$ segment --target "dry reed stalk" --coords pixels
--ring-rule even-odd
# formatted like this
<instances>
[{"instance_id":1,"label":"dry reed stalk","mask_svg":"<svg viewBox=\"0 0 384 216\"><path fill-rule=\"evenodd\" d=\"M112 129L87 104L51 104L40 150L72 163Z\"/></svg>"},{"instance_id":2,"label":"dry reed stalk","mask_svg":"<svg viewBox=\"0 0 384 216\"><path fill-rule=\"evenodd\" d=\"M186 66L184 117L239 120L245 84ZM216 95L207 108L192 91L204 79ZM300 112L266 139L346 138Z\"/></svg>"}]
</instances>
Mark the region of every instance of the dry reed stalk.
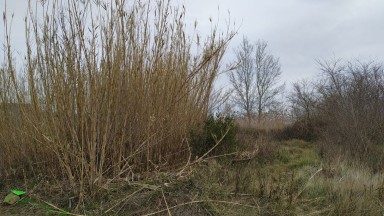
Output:
<instances>
[{"instance_id":1,"label":"dry reed stalk","mask_svg":"<svg viewBox=\"0 0 384 216\"><path fill-rule=\"evenodd\" d=\"M0 88L8 90L1 93L1 109L6 111L1 115L0 134L2 151L0 161L2 174L10 175L10 168L18 169L28 166L38 174L47 176L47 178L68 180L73 188L81 197L95 185L103 184L106 179L125 177L129 172L150 173L156 166L168 166L188 161L188 146L186 141L191 129L206 118L209 107L209 100L222 58L228 43L235 34L230 31L220 35L215 26L208 38L203 44L193 42L198 35L188 38L183 19L185 11L171 6L169 1L156 1L155 5L138 1L132 4L122 1L116 1L110 4L74 1L65 2L56 0L43 4L42 20L37 18L36 12L29 8L29 14L26 18L26 42L27 52L25 66L22 71L16 71L12 55L9 28L6 28L6 64L2 67ZM19 121L9 114L15 111L5 108L12 100L17 104L21 113ZM197 45L202 52L192 54L191 47ZM21 154L18 158L11 157L17 153ZM12 129L8 127L18 121ZM4 22L6 27L8 23L5 16Z\"/></svg>"}]
</instances>

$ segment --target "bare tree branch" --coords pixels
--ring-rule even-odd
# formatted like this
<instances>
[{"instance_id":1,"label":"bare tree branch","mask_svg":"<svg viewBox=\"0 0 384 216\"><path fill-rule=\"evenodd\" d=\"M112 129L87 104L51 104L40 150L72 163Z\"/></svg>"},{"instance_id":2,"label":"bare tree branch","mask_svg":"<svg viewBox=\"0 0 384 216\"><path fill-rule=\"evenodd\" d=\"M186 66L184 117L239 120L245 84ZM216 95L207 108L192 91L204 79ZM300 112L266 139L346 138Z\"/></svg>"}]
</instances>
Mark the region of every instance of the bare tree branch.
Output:
<instances>
[{"instance_id":1,"label":"bare tree branch","mask_svg":"<svg viewBox=\"0 0 384 216\"><path fill-rule=\"evenodd\" d=\"M258 41L254 46L244 37L241 44L236 51L236 59L238 66L233 72L229 74L229 78L234 90L233 103L244 112L249 122L252 120L253 115L257 113L259 122L261 117L267 109L273 105L277 95L283 91L284 85L278 85L281 74L281 68L279 58L276 58L267 51L268 44L263 41Z\"/></svg>"}]
</instances>

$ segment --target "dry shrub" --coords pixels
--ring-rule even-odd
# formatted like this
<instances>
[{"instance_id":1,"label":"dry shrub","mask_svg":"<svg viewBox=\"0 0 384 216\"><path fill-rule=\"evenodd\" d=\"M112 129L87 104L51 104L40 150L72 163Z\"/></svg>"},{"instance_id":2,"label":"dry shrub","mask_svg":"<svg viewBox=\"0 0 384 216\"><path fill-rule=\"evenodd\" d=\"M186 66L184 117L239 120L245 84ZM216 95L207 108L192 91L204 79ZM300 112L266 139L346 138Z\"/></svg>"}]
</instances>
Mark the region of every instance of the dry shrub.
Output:
<instances>
[{"instance_id":1,"label":"dry shrub","mask_svg":"<svg viewBox=\"0 0 384 216\"><path fill-rule=\"evenodd\" d=\"M328 62L323 62L322 67L325 75L325 79L319 87L319 93L322 99L319 105L320 115L326 125L323 132L323 139L326 140L328 145L333 145L340 146L343 150L343 154L348 153L353 157L371 163L374 158L372 153L383 147L384 139L383 131L384 111L384 71L382 65L374 63L349 63L344 65L337 62L332 63Z\"/></svg>"},{"instance_id":2,"label":"dry shrub","mask_svg":"<svg viewBox=\"0 0 384 216\"><path fill-rule=\"evenodd\" d=\"M116 1L112 4L75 1L51 1L45 3L41 21L31 9L26 19L26 40L27 52L25 66L18 71L13 60L8 22L5 18L7 50L5 50L6 62L1 71L1 88L8 90L1 93L0 154L0 172L2 177L19 174L28 169L27 175L35 174L45 175L50 179L60 179L69 180L72 186L82 192L86 191L90 186L104 183L106 179L128 177L133 178L136 173L147 173L185 162L189 155L187 140L190 129L206 119L211 91L224 53L228 43L234 35L231 31L219 33L215 26L206 41L202 43L199 35L188 36L183 19L186 11L172 7L169 1L157 1L152 3ZM190 50L197 47L197 52Z\"/></svg>"},{"instance_id":3,"label":"dry shrub","mask_svg":"<svg viewBox=\"0 0 384 216\"><path fill-rule=\"evenodd\" d=\"M330 155L348 155L370 164L373 169L378 170L384 158L381 153L383 152L384 135L382 132L384 128L384 69L382 64L373 62L363 63L358 61L345 63L338 61L325 61L320 63L323 77L318 82L312 83L303 82L295 85L294 92L290 99L293 104L293 110L296 115L296 124L311 133L307 135L313 135L322 141L322 153Z\"/></svg>"},{"instance_id":4,"label":"dry shrub","mask_svg":"<svg viewBox=\"0 0 384 216\"><path fill-rule=\"evenodd\" d=\"M273 161L277 154L276 147L276 143L273 139L273 135L270 131L248 127L240 127L240 125L236 135L236 142L238 146L239 151L249 152L253 152L257 153L257 158L261 160L261 162Z\"/></svg>"},{"instance_id":5,"label":"dry shrub","mask_svg":"<svg viewBox=\"0 0 384 216\"><path fill-rule=\"evenodd\" d=\"M319 119L312 119L308 121L304 119L298 119L293 123L281 129L277 129L273 131L273 137L277 139L278 140L285 140L298 139L308 141L315 141L319 139L321 134L320 133L320 132L324 126L324 123Z\"/></svg>"},{"instance_id":6,"label":"dry shrub","mask_svg":"<svg viewBox=\"0 0 384 216\"><path fill-rule=\"evenodd\" d=\"M281 108L277 107L278 108L273 108L268 111L268 112L263 114L259 116L243 117L237 117L236 122L240 127L244 128L255 129L268 132L271 131L285 128L285 127L287 123L286 113Z\"/></svg>"}]
</instances>

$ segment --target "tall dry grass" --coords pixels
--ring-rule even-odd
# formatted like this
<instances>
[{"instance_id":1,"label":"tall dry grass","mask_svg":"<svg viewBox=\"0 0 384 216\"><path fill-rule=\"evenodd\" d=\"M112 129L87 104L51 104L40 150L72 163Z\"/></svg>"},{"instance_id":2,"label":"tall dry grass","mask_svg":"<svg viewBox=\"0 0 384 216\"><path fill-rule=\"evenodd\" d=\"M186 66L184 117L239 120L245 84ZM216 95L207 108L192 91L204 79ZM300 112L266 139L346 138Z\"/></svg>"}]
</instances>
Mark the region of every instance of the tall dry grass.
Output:
<instances>
[{"instance_id":1,"label":"tall dry grass","mask_svg":"<svg viewBox=\"0 0 384 216\"><path fill-rule=\"evenodd\" d=\"M65 179L81 194L96 185L104 184L107 179L132 178L136 175L147 175L152 171L166 168L185 162L189 157L188 135L191 129L207 117L209 98L224 53L228 43L235 34L229 30L221 34L214 25L210 34L204 42L196 33L189 36L184 22L185 10L176 8L168 1L159 1L153 3L117 1L108 4L76 1L48 1L43 6L42 20L31 8L26 19L26 42L27 52L24 65L18 71L13 59L9 21L5 16L4 25L6 30L5 43L5 63L2 67L0 88L6 91L1 91L0 116L0 175L4 177L24 174L28 176L43 175L50 179Z\"/></svg>"}]
</instances>

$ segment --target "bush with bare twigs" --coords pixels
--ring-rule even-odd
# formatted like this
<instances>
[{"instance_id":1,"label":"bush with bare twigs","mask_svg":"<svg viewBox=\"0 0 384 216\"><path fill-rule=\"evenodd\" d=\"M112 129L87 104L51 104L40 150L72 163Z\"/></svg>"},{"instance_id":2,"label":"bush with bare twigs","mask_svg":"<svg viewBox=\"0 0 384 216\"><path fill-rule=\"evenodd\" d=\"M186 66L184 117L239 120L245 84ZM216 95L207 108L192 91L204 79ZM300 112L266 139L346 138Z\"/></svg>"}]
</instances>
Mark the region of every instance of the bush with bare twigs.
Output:
<instances>
[{"instance_id":1,"label":"bush with bare twigs","mask_svg":"<svg viewBox=\"0 0 384 216\"><path fill-rule=\"evenodd\" d=\"M381 156L384 151L383 145L384 141L384 123L384 68L382 64L372 62L368 63L356 62L343 63L340 61L324 61L319 63L321 67L323 78L318 82L309 87L308 83L303 82L295 85L294 92L291 96L291 100L296 114L297 124L308 125L312 125L313 130L310 133L323 141L323 152L334 153L344 155L349 155L360 160L367 162L374 170L383 169L382 164L384 158Z\"/></svg>"}]
</instances>

